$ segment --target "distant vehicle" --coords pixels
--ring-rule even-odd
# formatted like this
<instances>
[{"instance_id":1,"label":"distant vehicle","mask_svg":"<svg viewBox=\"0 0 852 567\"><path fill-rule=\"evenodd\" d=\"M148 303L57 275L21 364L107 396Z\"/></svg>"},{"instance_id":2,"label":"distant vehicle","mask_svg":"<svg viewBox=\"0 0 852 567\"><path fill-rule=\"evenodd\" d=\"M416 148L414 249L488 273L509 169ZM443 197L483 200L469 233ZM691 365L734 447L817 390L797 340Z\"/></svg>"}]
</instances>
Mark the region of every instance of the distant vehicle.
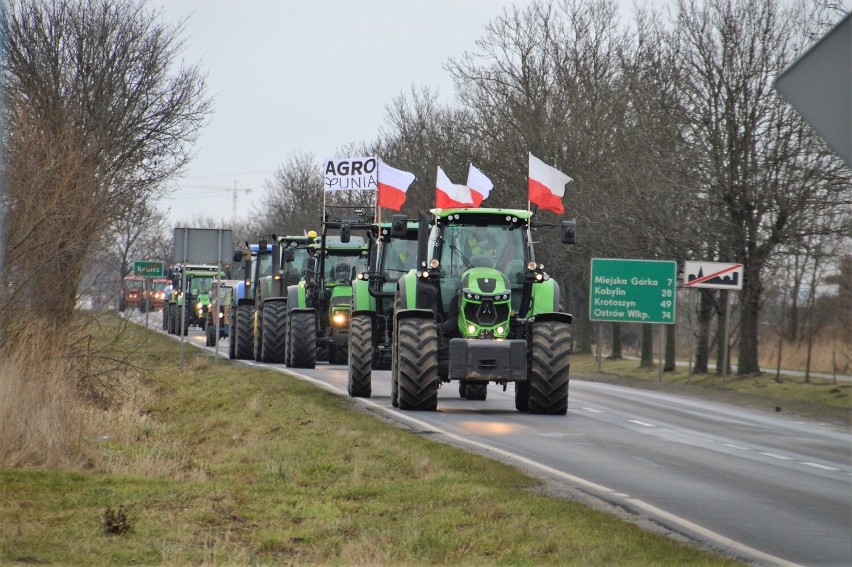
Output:
<instances>
[{"instance_id":1,"label":"distant vehicle","mask_svg":"<svg viewBox=\"0 0 852 567\"><path fill-rule=\"evenodd\" d=\"M238 285L243 282L239 280L214 280L210 296L210 303L205 312L206 321L205 326L206 346L215 346L218 338L229 337L232 319L232 306L233 296ZM217 317L219 333L217 338L216 331L217 327Z\"/></svg>"},{"instance_id":2,"label":"distant vehicle","mask_svg":"<svg viewBox=\"0 0 852 567\"><path fill-rule=\"evenodd\" d=\"M162 309L167 299L171 286L171 282L169 279L159 278L152 280L150 285L152 289L148 292L150 300L150 305L151 309L158 310Z\"/></svg>"},{"instance_id":3,"label":"distant vehicle","mask_svg":"<svg viewBox=\"0 0 852 567\"><path fill-rule=\"evenodd\" d=\"M133 275L129 275L124 278L119 303L119 311L123 312L127 309L140 309L144 295L144 277Z\"/></svg>"}]
</instances>

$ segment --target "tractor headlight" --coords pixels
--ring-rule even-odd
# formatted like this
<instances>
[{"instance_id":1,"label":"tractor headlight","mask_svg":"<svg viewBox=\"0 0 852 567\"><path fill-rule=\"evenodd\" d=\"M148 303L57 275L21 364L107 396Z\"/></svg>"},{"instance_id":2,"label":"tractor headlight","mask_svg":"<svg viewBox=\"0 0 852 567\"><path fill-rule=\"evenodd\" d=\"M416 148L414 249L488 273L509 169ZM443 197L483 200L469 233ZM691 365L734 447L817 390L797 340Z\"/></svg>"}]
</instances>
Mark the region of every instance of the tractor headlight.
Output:
<instances>
[{"instance_id":1,"label":"tractor headlight","mask_svg":"<svg viewBox=\"0 0 852 567\"><path fill-rule=\"evenodd\" d=\"M201 311L203 308L203 303L199 301L196 305L197 310Z\"/></svg>"},{"instance_id":2,"label":"tractor headlight","mask_svg":"<svg viewBox=\"0 0 852 567\"><path fill-rule=\"evenodd\" d=\"M530 261L527 265L527 269L531 271L535 271L537 269L538 265L534 261Z\"/></svg>"},{"instance_id":3,"label":"tractor headlight","mask_svg":"<svg viewBox=\"0 0 852 567\"><path fill-rule=\"evenodd\" d=\"M496 328L495 333L498 335L503 335L505 332L505 327L504 327L501 325Z\"/></svg>"},{"instance_id":4,"label":"tractor headlight","mask_svg":"<svg viewBox=\"0 0 852 567\"><path fill-rule=\"evenodd\" d=\"M477 330L477 329L474 325L470 324L469 324L467 328L467 331L469 335L475 335Z\"/></svg>"},{"instance_id":5,"label":"tractor headlight","mask_svg":"<svg viewBox=\"0 0 852 567\"><path fill-rule=\"evenodd\" d=\"M429 267L432 269L436 269L439 267L440 263L438 259L436 258L432 258L429 263Z\"/></svg>"},{"instance_id":6,"label":"tractor headlight","mask_svg":"<svg viewBox=\"0 0 852 567\"><path fill-rule=\"evenodd\" d=\"M336 311L332 316L332 321L334 325L338 326L342 326L346 324L348 320L348 314L343 311Z\"/></svg>"},{"instance_id":7,"label":"tractor headlight","mask_svg":"<svg viewBox=\"0 0 852 567\"><path fill-rule=\"evenodd\" d=\"M541 273L537 273L535 277L535 278L537 281L541 281L543 280L543 276Z\"/></svg>"}]
</instances>

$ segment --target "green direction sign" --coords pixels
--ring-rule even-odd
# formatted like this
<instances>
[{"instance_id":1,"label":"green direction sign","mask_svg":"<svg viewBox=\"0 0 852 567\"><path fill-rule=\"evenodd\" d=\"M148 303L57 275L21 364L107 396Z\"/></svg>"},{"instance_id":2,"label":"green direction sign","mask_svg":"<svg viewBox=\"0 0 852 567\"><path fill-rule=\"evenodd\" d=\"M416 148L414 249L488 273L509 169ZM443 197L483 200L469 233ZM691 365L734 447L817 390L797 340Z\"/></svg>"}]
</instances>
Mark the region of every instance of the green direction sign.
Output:
<instances>
[{"instance_id":1,"label":"green direction sign","mask_svg":"<svg viewBox=\"0 0 852 567\"><path fill-rule=\"evenodd\" d=\"M601 321L674 324L675 320L676 278L676 261L609 259L592 258L591 266L590 321Z\"/></svg>"},{"instance_id":2,"label":"green direction sign","mask_svg":"<svg viewBox=\"0 0 852 567\"><path fill-rule=\"evenodd\" d=\"M164 266L163 262L155 261L135 261L133 273L137 276L155 278L160 278L164 277Z\"/></svg>"}]
</instances>

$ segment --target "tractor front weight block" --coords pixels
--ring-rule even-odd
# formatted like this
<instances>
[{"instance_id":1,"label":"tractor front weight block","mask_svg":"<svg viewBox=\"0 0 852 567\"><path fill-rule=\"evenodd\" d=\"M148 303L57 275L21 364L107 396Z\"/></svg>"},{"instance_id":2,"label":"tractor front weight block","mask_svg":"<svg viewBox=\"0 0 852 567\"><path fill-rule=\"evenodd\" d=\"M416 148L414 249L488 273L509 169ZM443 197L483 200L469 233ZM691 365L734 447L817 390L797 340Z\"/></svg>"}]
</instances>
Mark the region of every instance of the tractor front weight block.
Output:
<instances>
[{"instance_id":1,"label":"tractor front weight block","mask_svg":"<svg viewBox=\"0 0 852 567\"><path fill-rule=\"evenodd\" d=\"M525 340L501 340L479 339L475 340L456 338L450 340L449 351L449 376L451 380L486 381L525 381L527 377L527 345Z\"/></svg>"}]
</instances>

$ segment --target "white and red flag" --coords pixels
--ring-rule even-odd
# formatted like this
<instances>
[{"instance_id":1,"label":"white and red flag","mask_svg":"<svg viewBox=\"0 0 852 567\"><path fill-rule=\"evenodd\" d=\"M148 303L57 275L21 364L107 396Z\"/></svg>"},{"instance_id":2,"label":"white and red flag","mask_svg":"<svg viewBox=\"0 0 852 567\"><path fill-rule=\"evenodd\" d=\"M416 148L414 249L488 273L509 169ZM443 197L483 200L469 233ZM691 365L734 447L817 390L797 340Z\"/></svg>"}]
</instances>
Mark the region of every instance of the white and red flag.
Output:
<instances>
[{"instance_id":1,"label":"white and red flag","mask_svg":"<svg viewBox=\"0 0 852 567\"><path fill-rule=\"evenodd\" d=\"M559 214L564 214L564 208L562 202L566 184L572 181L571 177L548 165L529 153L529 181L528 198L530 202L537 205L541 208Z\"/></svg>"},{"instance_id":2,"label":"white and red flag","mask_svg":"<svg viewBox=\"0 0 852 567\"><path fill-rule=\"evenodd\" d=\"M472 164L470 164L467 182L467 186L470 190L474 208L479 207L484 199L488 197L493 186L491 180Z\"/></svg>"},{"instance_id":3,"label":"white and red flag","mask_svg":"<svg viewBox=\"0 0 852 567\"><path fill-rule=\"evenodd\" d=\"M466 185L456 184L452 183L440 167L437 169L436 192L436 208L444 209L451 208L466 208L473 207L473 201L470 190Z\"/></svg>"},{"instance_id":4,"label":"white and red flag","mask_svg":"<svg viewBox=\"0 0 852 567\"><path fill-rule=\"evenodd\" d=\"M412 173L396 169L379 160L378 169L378 205L395 211L399 211L406 200L406 194L408 189L415 179L415 175Z\"/></svg>"}]
</instances>

